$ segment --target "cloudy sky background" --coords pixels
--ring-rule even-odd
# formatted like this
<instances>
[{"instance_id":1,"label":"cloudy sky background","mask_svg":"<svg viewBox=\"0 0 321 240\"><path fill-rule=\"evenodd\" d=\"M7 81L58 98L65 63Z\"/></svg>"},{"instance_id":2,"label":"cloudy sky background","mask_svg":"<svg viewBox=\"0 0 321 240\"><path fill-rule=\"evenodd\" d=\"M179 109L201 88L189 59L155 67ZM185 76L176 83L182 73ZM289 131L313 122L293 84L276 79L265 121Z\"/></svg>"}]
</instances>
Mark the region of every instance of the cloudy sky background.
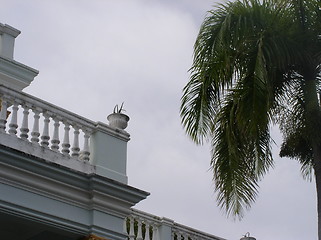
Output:
<instances>
[{"instance_id":1,"label":"cloudy sky background","mask_svg":"<svg viewBox=\"0 0 321 240\"><path fill-rule=\"evenodd\" d=\"M237 240L248 231L259 240L312 240L317 238L316 196L314 182L310 183L303 180L300 174L300 167L295 161L278 158L278 145L274 146L276 165L261 183L260 194L256 203L241 222L228 219L216 205L209 167L210 158L209 145L198 147L187 138L180 124L179 108L182 89L188 80L188 70L191 65L193 44L206 11L218 2L207 0L56 0L0 0L0 22L8 24L22 31L16 40L15 59L20 62L39 70L40 74L25 91L36 96L95 121L107 121L106 116L112 112L114 105L124 101L127 113L131 118L128 129L131 137L128 147L128 173L130 185L151 192L150 196L135 208L160 216L168 217L182 224L231 240ZM275 141L280 144L280 138L275 130Z\"/></svg>"}]
</instances>

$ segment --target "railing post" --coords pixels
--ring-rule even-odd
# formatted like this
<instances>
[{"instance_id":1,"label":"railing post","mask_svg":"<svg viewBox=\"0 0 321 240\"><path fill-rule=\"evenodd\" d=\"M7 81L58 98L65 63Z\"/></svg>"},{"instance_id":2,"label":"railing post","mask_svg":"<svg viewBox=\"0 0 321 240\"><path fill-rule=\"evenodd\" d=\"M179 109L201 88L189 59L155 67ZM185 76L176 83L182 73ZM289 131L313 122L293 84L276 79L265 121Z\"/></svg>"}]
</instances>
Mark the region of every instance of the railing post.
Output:
<instances>
[{"instance_id":1,"label":"railing post","mask_svg":"<svg viewBox=\"0 0 321 240\"><path fill-rule=\"evenodd\" d=\"M145 235L144 240L150 240L150 224L148 220L146 220L145 223Z\"/></svg>"},{"instance_id":2,"label":"railing post","mask_svg":"<svg viewBox=\"0 0 321 240\"><path fill-rule=\"evenodd\" d=\"M51 142L51 149L54 151L58 151L59 147L60 140L59 139L59 125L60 127L59 118L56 116L54 116L53 119L54 123L54 127L53 136Z\"/></svg>"},{"instance_id":3,"label":"railing post","mask_svg":"<svg viewBox=\"0 0 321 240\"><path fill-rule=\"evenodd\" d=\"M80 156L81 154L81 160L85 161L89 161L90 157L89 159L90 153L89 142L90 134L89 130L85 129L84 131L83 129L84 135L84 142L83 151L82 149Z\"/></svg>"},{"instance_id":4,"label":"railing post","mask_svg":"<svg viewBox=\"0 0 321 240\"><path fill-rule=\"evenodd\" d=\"M6 125L7 121L6 118L7 120L7 112L8 100L4 97L3 96L1 100L1 104L0 121L0 131L5 132Z\"/></svg>"},{"instance_id":5,"label":"railing post","mask_svg":"<svg viewBox=\"0 0 321 240\"><path fill-rule=\"evenodd\" d=\"M68 156L70 152L70 141L69 137L70 125L66 120L64 123L65 127L64 125L64 136L62 146L62 152L63 154Z\"/></svg>"},{"instance_id":6,"label":"railing post","mask_svg":"<svg viewBox=\"0 0 321 240\"><path fill-rule=\"evenodd\" d=\"M152 223L152 234L153 232L152 236L152 240L161 240L157 237L159 237L158 232L158 227L155 222L153 225Z\"/></svg>"},{"instance_id":7,"label":"railing post","mask_svg":"<svg viewBox=\"0 0 321 240\"><path fill-rule=\"evenodd\" d=\"M91 163L96 166L96 173L105 177L127 184L126 166L127 158L127 143L129 140L129 134L123 131L121 132L117 132L112 129L107 125L103 123L98 122L95 129L92 134L90 138L90 143Z\"/></svg>"},{"instance_id":8,"label":"railing post","mask_svg":"<svg viewBox=\"0 0 321 240\"><path fill-rule=\"evenodd\" d=\"M184 240L188 240L189 236L186 232L183 236Z\"/></svg>"},{"instance_id":9,"label":"railing post","mask_svg":"<svg viewBox=\"0 0 321 240\"><path fill-rule=\"evenodd\" d=\"M39 131L39 122L41 109L40 109L36 107L33 109L34 115L34 123L33 128L31 134L32 138L31 136L31 141L35 143L38 143L39 141L40 132Z\"/></svg>"},{"instance_id":10,"label":"railing post","mask_svg":"<svg viewBox=\"0 0 321 240\"><path fill-rule=\"evenodd\" d=\"M28 138L28 134L29 130L28 123L29 107L29 106L26 105L28 104L25 104L22 106L23 110L23 119L22 124L20 130L21 134L20 135L21 139L23 139L27 140Z\"/></svg>"},{"instance_id":11,"label":"railing post","mask_svg":"<svg viewBox=\"0 0 321 240\"><path fill-rule=\"evenodd\" d=\"M80 135L79 127L76 125L73 126L74 130L74 134L73 143L72 149L71 147L72 152L71 156L78 158L80 149L79 146L79 133Z\"/></svg>"},{"instance_id":12,"label":"railing post","mask_svg":"<svg viewBox=\"0 0 321 240\"><path fill-rule=\"evenodd\" d=\"M43 113L44 119L44 123L43 132L41 138L42 142L41 140L41 145L44 147L48 147L49 145L49 141L50 137L49 132L50 113L49 112L45 112Z\"/></svg>"},{"instance_id":13,"label":"railing post","mask_svg":"<svg viewBox=\"0 0 321 240\"><path fill-rule=\"evenodd\" d=\"M135 240L134 224L134 219L133 217L129 217L130 224L128 225L130 226L129 231L129 236L128 234L129 240Z\"/></svg>"},{"instance_id":14,"label":"railing post","mask_svg":"<svg viewBox=\"0 0 321 240\"><path fill-rule=\"evenodd\" d=\"M12 109L12 114L11 121L9 125L9 133L12 135L16 136L17 132L16 128L17 129L18 128L17 119L17 114L19 107L18 108L19 104L15 101L14 101Z\"/></svg>"},{"instance_id":15,"label":"railing post","mask_svg":"<svg viewBox=\"0 0 321 240\"><path fill-rule=\"evenodd\" d=\"M177 240L182 240L182 233L178 231L177 233L176 231L176 234Z\"/></svg>"},{"instance_id":16,"label":"railing post","mask_svg":"<svg viewBox=\"0 0 321 240\"><path fill-rule=\"evenodd\" d=\"M136 240L143 240L142 227L142 219L140 218L135 219L137 220L137 235Z\"/></svg>"},{"instance_id":17,"label":"railing post","mask_svg":"<svg viewBox=\"0 0 321 240\"><path fill-rule=\"evenodd\" d=\"M172 228L174 224L174 221L170 219L166 218L162 218L161 220L161 224L158 229L159 235L158 233L159 239L160 240L171 240L172 238Z\"/></svg>"}]
</instances>

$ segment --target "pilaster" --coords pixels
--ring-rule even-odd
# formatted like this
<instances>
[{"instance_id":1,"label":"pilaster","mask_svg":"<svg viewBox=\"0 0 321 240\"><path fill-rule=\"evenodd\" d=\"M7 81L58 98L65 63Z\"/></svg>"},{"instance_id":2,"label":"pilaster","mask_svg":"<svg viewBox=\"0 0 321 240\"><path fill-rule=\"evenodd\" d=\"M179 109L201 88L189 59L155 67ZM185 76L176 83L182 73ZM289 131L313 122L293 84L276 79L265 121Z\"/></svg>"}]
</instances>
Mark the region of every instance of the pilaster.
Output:
<instances>
[{"instance_id":1,"label":"pilaster","mask_svg":"<svg viewBox=\"0 0 321 240\"><path fill-rule=\"evenodd\" d=\"M171 240L172 238L172 228L174 224L174 221L170 219L166 218L163 217L161 220L161 225L159 227L159 239L164 240Z\"/></svg>"},{"instance_id":2,"label":"pilaster","mask_svg":"<svg viewBox=\"0 0 321 240\"><path fill-rule=\"evenodd\" d=\"M96 168L96 174L107 177L125 184L127 184L128 180L126 173L127 155L127 142L130 140L129 135L126 131L115 129L117 130L112 129L107 125L103 123L97 122L95 131L94 131L91 136L90 152L92 153L91 158L91 162Z\"/></svg>"}]
</instances>

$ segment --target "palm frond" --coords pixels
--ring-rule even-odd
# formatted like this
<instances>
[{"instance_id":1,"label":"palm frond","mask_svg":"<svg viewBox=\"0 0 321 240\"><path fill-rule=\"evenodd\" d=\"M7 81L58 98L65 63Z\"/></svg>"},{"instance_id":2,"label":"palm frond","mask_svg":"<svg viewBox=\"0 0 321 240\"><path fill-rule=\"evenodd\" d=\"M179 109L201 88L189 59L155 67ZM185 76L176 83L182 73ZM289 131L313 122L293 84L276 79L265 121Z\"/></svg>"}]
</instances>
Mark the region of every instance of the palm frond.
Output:
<instances>
[{"instance_id":1,"label":"palm frond","mask_svg":"<svg viewBox=\"0 0 321 240\"><path fill-rule=\"evenodd\" d=\"M216 120L216 124L212 134L212 158L211 165L213 170L215 187L217 194L218 204L230 215L242 217L245 210L250 208L251 204L255 201L258 190L258 183L263 176L273 164L270 147L271 141L268 129L262 130L259 138L254 137L245 133L248 132L246 125L245 127L242 122L237 122L238 107L237 94L232 92L218 114Z\"/></svg>"},{"instance_id":2,"label":"palm frond","mask_svg":"<svg viewBox=\"0 0 321 240\"><path fill-rule=\"evenodd\" d=\"M183 91L180 111L182 122L186 132L196 143L201 144L204 139L211 140L212 150L211 166L219 205L230 215L242 216L255 200L258 192L258 183L273 164L271 153L271 145L273 141L270 136L270 124L279 124L284 140L280 155L298 159L302 165L302 175L307 178L311 177L313 159L311 139L315 136L314 142L321 142L321 134L312 132L311 127L321 126L321 99L314 96L321 93L321 6L318 0L238 0L219 5L215 10L209 12L202 25L194 47L194 55L190 79ZM315 94L311 100L307 88L307 76L311 81L310 85ZM307 108L312 102L316 118Z\"/></svg>"}]
</instances>

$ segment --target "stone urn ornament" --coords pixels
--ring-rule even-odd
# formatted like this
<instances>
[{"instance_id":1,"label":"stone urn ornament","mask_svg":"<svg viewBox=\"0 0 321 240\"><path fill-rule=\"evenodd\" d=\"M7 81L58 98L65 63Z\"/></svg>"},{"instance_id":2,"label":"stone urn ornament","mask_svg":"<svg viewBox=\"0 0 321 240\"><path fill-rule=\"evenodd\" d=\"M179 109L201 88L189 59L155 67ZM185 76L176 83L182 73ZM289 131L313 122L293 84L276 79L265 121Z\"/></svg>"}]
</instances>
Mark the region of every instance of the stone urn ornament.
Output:
<instances>
[{"instance_id":1,"label":"stone urn ornament","mask_svg":"<svg viewBox=\"0 0 321 240\"><path fill-rule=\"evenodd\" d=\"M107 120L109 121L109 126L120 129L124 130L128 125L128 121L130 120L129 116L128 116L122 112L126 111L123 108L124 101L119 108L118 103L114 108L113 113L107 116Z\"/></svg>"}]
</instances>

